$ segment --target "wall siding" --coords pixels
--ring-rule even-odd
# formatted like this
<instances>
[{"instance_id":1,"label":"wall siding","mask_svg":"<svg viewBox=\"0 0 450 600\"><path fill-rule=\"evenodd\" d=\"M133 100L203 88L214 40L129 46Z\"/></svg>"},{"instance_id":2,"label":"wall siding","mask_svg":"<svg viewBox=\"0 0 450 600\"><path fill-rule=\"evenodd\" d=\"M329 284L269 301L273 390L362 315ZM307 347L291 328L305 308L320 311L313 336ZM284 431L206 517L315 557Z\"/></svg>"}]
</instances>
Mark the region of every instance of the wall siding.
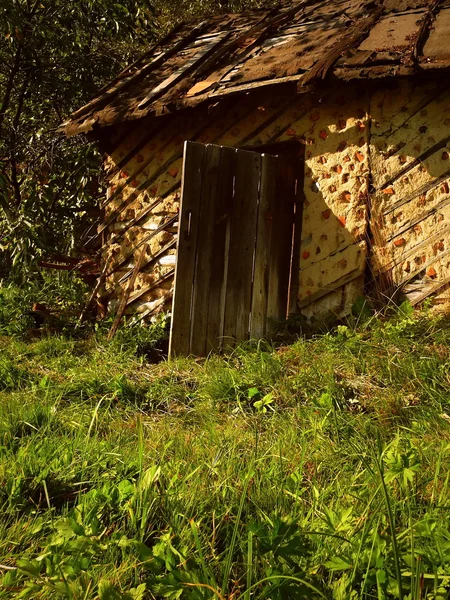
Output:
<instances>
[{"instance_id":1,"label":"wall siding","mask_svg":"<svg viewBox=\"0 0 450 600\"><path fill-rule=\"evenodd\" d=\"M370 139L371 168L374 191L372 197L372 214L374 238L373 266L375 272L386 274L392 290L403 289L411 294L411 300L417 301L432 288L439 295L447 295L444 289L450 274L450 247L448 240L450 228L450 197L449 193L450 171L450 91L437 83L417 85L406 82L399 82L391 88L377 91L371 99L372 126Z\"/></svg>"},{"instance_id":2,"label":"wall siding","mask_svg":"<svg viewBox=\"0 0 450 600\"><path fill-rule=\"evenodd\" d=\"M450 111L449 92L441 91L437 84L415 85L406 82L380 87L376 92L361 84L343 84L322 95L287 97L264 93L229 100L209 111L203 106L160 119L145 119L131 126L105 160L108 187L105 216L103 259L110 259L113 271L107 278L103 294L112 312L116 309L126 283L123 278L133 267L140 251L138 246L148 237L148 260L158 257L138 275L133 294L140 296L128 306L127 312L145 311L153 307L170 307L171 275L175 259L176 217L179 207L183 143L185 139L242 148L299 138L306 143L303 225L300 253L300 286L298 302L302 312L309 318L321 318L328 312L341 316L348 313L356 298L363 293L370 252L372 269L375 274L386 273L392 285L396 286L416 273L428 269L428 278L433 284L450 276L450 253L447 261L446 229L450 210L448 185L445 175L450 166L448 158L449 143L430 155L429 149L450 135ZM171 219L170 226L151 234ZM414 198L417 190L426 188L425 192Z\"/></svg>"}]
</instances>

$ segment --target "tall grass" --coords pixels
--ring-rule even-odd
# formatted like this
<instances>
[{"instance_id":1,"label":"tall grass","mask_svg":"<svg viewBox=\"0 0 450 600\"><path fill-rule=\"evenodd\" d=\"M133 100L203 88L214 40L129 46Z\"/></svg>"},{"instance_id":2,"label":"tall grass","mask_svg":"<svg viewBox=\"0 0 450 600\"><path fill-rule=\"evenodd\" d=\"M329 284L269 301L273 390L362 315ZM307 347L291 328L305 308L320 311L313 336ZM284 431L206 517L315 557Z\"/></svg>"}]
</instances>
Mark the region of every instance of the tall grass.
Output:
<instances>
[{"instance_id":1,"label":"tall grass","mask_svg":"<svg viewBox=\"0 0 450 600\"><path fill-rule=\"evenodd\" d=\"M449 598L450 585L449 453L450 449L450 322L427 314L401 311L389 319L342 326L331 332L276 349L262 344L239 348L230 356L197 361L188 359L147 364L130 335L109 346L101 335L80 339L60 336L25 342L19 335L0 338L0 598L142 599L147 598L225 599L230 600L320 598Z\"/></svg>"}]
</instances>

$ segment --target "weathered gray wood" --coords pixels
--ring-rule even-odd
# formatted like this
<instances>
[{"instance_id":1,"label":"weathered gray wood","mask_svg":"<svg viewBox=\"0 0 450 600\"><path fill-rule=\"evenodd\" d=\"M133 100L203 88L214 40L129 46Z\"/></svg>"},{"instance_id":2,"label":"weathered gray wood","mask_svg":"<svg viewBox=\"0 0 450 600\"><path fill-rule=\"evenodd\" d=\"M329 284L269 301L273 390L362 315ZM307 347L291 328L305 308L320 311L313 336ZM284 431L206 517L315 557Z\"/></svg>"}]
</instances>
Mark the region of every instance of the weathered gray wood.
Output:
<instances>
[{"instance_id":1,"label":"weathered gray wood","mask_svg":"<svg viewBox=\"0 0 450 600\"><path fill-rule=\"evenodd\" d=\"M211 274L210 272L208 317L206 331L206 353L215 350L220 350L222 345L223 327L225 306L224 299L228 271L229 239L234 189L234 168L236 152L233 148L222 147L221 151L220 164L218 176L218 191L214 208L214 217L212 237Z\"/></svg>"},{"instance_id":2,"label":"weathered gray wood","mask_svg":"<svg viewBox=\"0 0 450 600\"><path fill-rule=\"evenodd\" d=\"M211 277L212 256L215 208L219 194L219 170L221 154L221 146L209 145L206 149L203 165L202 180L202 189L199 213L193 293L193 300L191 318L191 328L190 353L201 356L206 355L206 335L209 316L209 296Z\"/></svg>"},{"instance_id":3,"label":"weathered gray wood","mask_svg":"<svg viewBox=\"0 0 450 600\"><path fill-rule=\"evenodd\" d=\"M235 181L235 190L231 223L230 247L229 252L229 267L226 285L224 331L224 346L231 346L248 339L252 290L253 258L256 239L257 207L258 203L261 160L261 155L251 152L239 151L236 158Z\"/></svg>"},{"instance_id":4,"label":"weathered gray wood","mask_svg":"<svg viewBox=\"0 0 450 600\"><path fill-rule=\"evenodd\" d=\"M271 247L274 198L276 194L276 176L278 161L276 157L263 154L261 164L261 172L260 195L258 211L256 242L254 265L253 287L250 330L250 338L255 339L264 337L267 329L267 316L269 273L269 267Z\"/></svg>"},{"instance_id":5,"label":"weathered gray wood","mask_svg":"<svg viewBox=\"0 0 450 600\"><path fill-rule=\"evenodd\" d=\"M292 246L296 199L296 181L300 155L280 157L212 145L205 146L188 143L185 149L181 214L170 349L170 355L193 354L203 356L212 351L233 347L251 337L258 338L264 337L268 330L268 318L283 319L287 314L291 276Z\"/></svg>"},{"instance_id":6,"label":"weathered gray wood","mask_svg":"<svg viewBox=\"0 0 450 600\"><path fill-rule=\"evenodd\" d=\"M190 72L193 71L198 64L206 59L213 49L220 45L224 39L230 36L230 32L223 32L214 36L213 40L205 44L186 65L184 65L154 88L149 93L138 105L138 109L142 110L147 107L150 103L162 94Z\"/></svg>"},{"instance_id":7,"label":"weathered gray wood","mask_svg":"<svg viewBox=\"0 0 450 600\"><path fill-rule=\"evenodd\" d=\"M185 142L179 228L173 304L169 356L190 354L191 310L192 287L194 278L199 212L202 184L202 171L205 148L202 144L191 142Z\"/></svg>"}]
</instances>

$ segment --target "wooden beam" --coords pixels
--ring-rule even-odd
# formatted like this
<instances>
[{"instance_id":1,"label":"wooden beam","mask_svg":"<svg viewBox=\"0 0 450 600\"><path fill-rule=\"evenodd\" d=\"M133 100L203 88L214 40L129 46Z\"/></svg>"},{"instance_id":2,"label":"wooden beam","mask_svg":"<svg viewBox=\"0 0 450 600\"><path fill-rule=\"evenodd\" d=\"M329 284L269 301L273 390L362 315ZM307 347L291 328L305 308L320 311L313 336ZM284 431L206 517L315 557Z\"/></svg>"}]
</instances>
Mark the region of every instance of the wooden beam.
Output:
<instances>
[{"instance_id":1,"label":"wooden beam","mask_svg":"<svg viewBox=\"0 0 450 600\"><path fill-rule=\"evenodd\" d=\"M215 212L220 196L220 174L221 146L207 145L202 168L202 186L200 204L198 214L198 231L196 247L195 267L193 285L193 294L191 318L190 353L199 356L205 356L207 352L207 332L209 316L209 296L211 280L214 239ZM194 174L186 173L187 177ZM216 305L217 312L220 305Z\"/></svg>"},{"instance_id":2,"label":"wooden beam","mask_svg":"<svg viewBox=\"0 0 450 600\"><path fill-rule=\"evenodd\" d=\"M175 235L174 238L167 244L159 250L156 254L152 256L147 260L144 261L142 268L145 268L156 261L160 257L166 252L171 249L175 247L177 242ZM118 282L123 282L131 276L130 272L129 272L123 276Z\"/></svg>"},{"instance_id":3,"label":"wooden beam","mask_svg":"<svg viewBox=\"0 0 450 600\"><path fill-rule=\"evenodd\" d=\"M139 103L137 108L140 110L144 110L149 104L155 100L181 79L190 72L195 70L196 66L207 58L214 49L223 42L223 40L230 36L232 32L225 32L217 35L212 42L209 43L196 54L193 59L185 64L166 79L150 91L150 93Z\"/></svg>"},{"instance_id":4,"label":"wooden beam","mask_svg":"<svg viewBox=\"0 0 450 600\"><path fill-rule=\"evenodd\" d=\"M118 84L111 89L111 84L102 89L103 93L84 106L73 113L68 123L79 118L89 112L100 107L101 105L106 103L120 91L122 91L131 85L139 78L157 68L187 44L203 30L209 22L205 20L191 30L189 34L177 42L167 50L163 52L125 80L123 78L131 67L127 67L113 82ZM147 54L151 54L159 47L170 40L181 27L180 25L154 46ZM140 62L141 58L136 62Z\"/></svg>"},{"instance_id":5,"label":"wooden beam","mask_svg":"<svg viewBox=\"0 0 450 600\"><path fill-rule=\"evenodd\" d=\"M130 279L127 286L122 295L115 319L111 328L108 334L107 340L110 341L114 336L118 328L125 309L127 304L128 299L131 293L135 283L138 274L140 270L142 265L148 248L148 244L143 247L139 257L135 265L132 270Z\"/></svg>"},{"instance_id":6,"label":"wooden beam","mask_svg":"<svg viewBox=\"0 0 450 600\"><path fill-rule=\"evenodd\" d=\"M339 59L343 52L361 42L381 16L383 9L383 4L378 1L378 5L376 9L365 18L360 14L356 19L351 27L347 28L328 54L321 59L307 72L302 80L302 85L307 85L312 81L319 78L324 79L329 71L337 60ZM366 3L362 3L361 8L363 9Z\"/></svg>"},{"instance_id":7,"label":"wooden beam","mask_svg":"<svg viewBox=\"0 0 450 600\"><path fill-rule=\"evenodd\" d=\"M433 189L439 185L444 181L450 177L450 169L435 179L425 184L411 194L402 199L399 200L391 205L382 212L383 216L386 216L393 212L402 206L408 203L416 198L421 195Z\"/></svg>"},{"instance_id":8,"label":"wooden beam","mask_svg":"<svg viewBox=\"0 0 450 600\"><path fill-rule=\"evenodd\" d=\"M160 286L160 285L168 280L174 276L175 270L176 269L172 269L165 274L156 281L152 283L147 286L145 286L130 296L127 302L127 307L133 303L145 294Z\"/></svg>"}]
</instances>

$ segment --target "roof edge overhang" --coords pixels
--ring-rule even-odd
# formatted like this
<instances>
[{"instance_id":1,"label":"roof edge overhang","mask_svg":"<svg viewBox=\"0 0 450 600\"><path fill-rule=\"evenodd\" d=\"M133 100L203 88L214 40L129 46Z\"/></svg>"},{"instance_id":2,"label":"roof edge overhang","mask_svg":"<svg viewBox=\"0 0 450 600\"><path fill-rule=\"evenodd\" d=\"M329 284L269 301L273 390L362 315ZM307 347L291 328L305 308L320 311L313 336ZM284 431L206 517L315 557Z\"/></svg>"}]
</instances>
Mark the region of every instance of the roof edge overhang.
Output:
<instances>
[{"instance_id":1,"label":"roof edge overhang","mask_svg":"<svg viewBox=\"0 0 450 600\"><path fill-rule=\"evenodd\" d=\"M67 136L86 134L95 139L102 130L146 117L159 117L204 104L211 105L236 96L254 94L270 89L284 93L303 94L344 81L392 79L405 77L422 78L441 76L450 69L450 49L439 52L439 38L450 26L450 0L337 0L332 12L326 0L298 0L288 7L215 18L187 28L181 25L152 47L143 57L127 68L99 92L98 96L76 111L59 129ZM386 6L402 6L405 2L414 9L386 13ZM438 56L427 56L428 47L437 52Z\"/></svg>"}]
</instances>

